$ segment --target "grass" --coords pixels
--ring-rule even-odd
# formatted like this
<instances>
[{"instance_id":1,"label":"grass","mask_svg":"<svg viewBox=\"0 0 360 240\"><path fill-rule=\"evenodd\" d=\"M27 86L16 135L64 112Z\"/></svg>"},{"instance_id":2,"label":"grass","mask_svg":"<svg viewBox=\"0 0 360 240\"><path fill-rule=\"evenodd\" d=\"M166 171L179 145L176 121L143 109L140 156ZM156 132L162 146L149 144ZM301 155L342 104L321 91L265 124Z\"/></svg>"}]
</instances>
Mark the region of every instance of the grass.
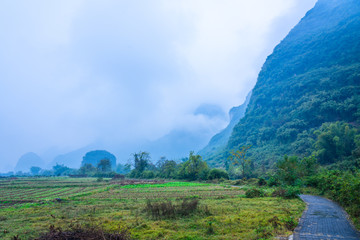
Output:
<instances>
[{"instance_id":1,"label":"grass","mask_svg":"<svg viewBox=\"0 0 360 240\"><path fill-rule=\"evenodd\" d=\"M153 184L149 183L133 183L127 186L122 182L110 181L98 182L94 179L72 179L62 178L0 180L0 202L8 202L0 205L0 239L10 239L16 234L22 239L32 239L37 237L52 225L66 229L69 225L78 224L85 226L99 226L106 230L110 231L127 228L134 239L270 239L275 236L291 234L289 226L299 218L305 206L303 202L297 199L286 200L279 198L266 197L258 198L245 198L243 189L235 187L208 184L185 182L173 182ZM152 203L172 201L176 206L180 206L184 199L197 199L199 203L196 211L187 216L178 216L171 218L154 219L145 210L149 199ZM21 189L27 192L26 202L20 203L11 200L10 196L14 191L16 196L21 195ZM54 199L60 196L64 200L60 202Z\"/></svg>"}]
</instances>

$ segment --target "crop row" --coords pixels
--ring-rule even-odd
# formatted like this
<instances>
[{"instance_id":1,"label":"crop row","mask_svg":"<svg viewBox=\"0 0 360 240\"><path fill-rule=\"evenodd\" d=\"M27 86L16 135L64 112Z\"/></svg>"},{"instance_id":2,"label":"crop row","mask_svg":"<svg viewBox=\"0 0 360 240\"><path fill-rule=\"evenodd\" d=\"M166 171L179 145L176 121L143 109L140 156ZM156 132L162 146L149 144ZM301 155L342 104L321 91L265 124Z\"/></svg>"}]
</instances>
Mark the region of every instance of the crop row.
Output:
<instances>
[{"instance_id":1,"label":"crop row","mask_svg":"<svg viewBox=\"0 0 360 240\"><path fill-rule=\"evenodd\" d=\"M0 201L4 201L27 200L37 200L53 198L63 198L70 197L76 195L80 193L90 192L97 188L91 187L77 187L75 188L67 188L45 189L31 189L27 191L22 189L17 189L17 191L4 191L4 189L0 189Z\"/></svg>"}]
</instances>

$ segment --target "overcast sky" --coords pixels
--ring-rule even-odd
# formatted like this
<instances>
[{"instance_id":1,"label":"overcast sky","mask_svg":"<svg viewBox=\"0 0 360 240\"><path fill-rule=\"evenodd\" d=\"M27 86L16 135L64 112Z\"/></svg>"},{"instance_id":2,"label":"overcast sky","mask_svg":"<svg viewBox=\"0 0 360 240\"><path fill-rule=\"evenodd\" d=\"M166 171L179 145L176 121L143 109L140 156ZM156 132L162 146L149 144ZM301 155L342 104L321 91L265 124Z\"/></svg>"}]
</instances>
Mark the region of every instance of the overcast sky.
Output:
<instances>
[{"instance_id":1,"label":"overcast sky","mask_svg":"<svg viewBox=\"0 0 360 240\"><path fill-rule=\"evenodd\" d=\"M206 104L217 105L226 113L233 106L240 105L255 84L257 75L267 56L314 4L316 0L129 0L63 0L59 1L37 0L2 0L0 7L0 171L12 170L18 158L23 154L30 151L43 154L50 149L63 153L97 142L104 144L120 144L148 139L153 141L174 129L195 129L200 127L214 133L225 127L227 119L194 113L199 106Z\"/></svg>"}]
</instances>

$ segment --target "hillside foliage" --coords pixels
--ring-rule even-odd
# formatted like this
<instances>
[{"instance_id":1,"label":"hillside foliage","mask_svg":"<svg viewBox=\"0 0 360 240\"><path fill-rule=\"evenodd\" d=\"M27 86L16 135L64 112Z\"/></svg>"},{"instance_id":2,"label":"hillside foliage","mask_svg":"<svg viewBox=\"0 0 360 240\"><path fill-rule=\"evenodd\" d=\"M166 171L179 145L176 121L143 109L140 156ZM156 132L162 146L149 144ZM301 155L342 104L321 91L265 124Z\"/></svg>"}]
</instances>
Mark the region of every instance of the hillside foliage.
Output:
<instances>
[{"instance_id":1,"label":"hillside foliage","mask_svg":"<svg viewBox=\"0 0 360 240\"><path fill-rule=\"evenodd\" d=\"M234 128L226 149L217 153L210 161L223 162L229 155L231 150L236 150L247 145L253 145L249 152L249 157L259 166L265 165L267 169L274 168L276 162L286 154L304 157L315 153L321 164L337 163L344 160L351 161L355 156L356 141L355 136L360 125L360 41L360 6L356 0L346 0L344 1L319 1L316 5L275 49L273 53L268 57L258 77L257 83L253 90L246 114ZM330 139L330 135L340 137ZM332 151L323 151L332 147Z\"/></svg>"}]
</instances>

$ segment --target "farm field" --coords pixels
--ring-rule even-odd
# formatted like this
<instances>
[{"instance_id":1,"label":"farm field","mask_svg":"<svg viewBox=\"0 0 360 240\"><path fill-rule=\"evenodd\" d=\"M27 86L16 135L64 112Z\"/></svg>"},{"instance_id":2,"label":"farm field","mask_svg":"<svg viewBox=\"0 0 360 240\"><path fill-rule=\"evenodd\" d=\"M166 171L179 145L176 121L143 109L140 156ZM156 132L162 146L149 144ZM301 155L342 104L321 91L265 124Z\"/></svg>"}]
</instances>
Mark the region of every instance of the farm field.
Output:
<instances>
[{"instance_id":1,"label":"farm field","mask_svg":"<svg viewBox=\"0 0 360 240\"><path fill-rule=\"evenodd\" d=\"M78 224L84 226L99 226L108 231L128 229L133 239L270 239L276 236L291 234L291 230L295 225L305 207L303 202L297 199L288 200L274 197L252 198L245 198L243 188L214 184L187 182L173 182L155 181L151 182L122 180L108 180L98 181L93 178L27 178L9 179L0 179L0 239L10 239L14 236L18 235L20 239L34 239L44 232L48 231L50 224L65 230L71 225ZM186 201L191 201L195 199L199 203L196 211L186 216L156 217L150 214L146 210L149 203L169 203L179 206Z\"/></svg>"}]
</instances>

